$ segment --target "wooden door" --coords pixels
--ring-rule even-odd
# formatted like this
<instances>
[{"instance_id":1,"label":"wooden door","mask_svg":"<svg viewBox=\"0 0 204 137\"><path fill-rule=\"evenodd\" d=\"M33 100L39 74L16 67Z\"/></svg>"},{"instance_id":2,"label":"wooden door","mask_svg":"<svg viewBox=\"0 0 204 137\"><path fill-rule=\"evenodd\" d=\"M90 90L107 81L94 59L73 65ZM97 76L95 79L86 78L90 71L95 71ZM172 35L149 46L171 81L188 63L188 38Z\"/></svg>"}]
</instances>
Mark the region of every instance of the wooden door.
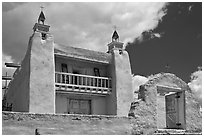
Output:
<instances>
[{"instance_id":1,"label":"wooden door","mask_svg":"<svg viewBox=\"0 0 204 137\"><path fill-rule=\"evenodd\" d=\"M178 124L178 106L177 97L175 96L177 96L174 92L174 94L167 95L165 96L166 108L166 127L169 128L173 129L177 129L178 127L177 122Z\"/></svg>"},{"instance_id":2,"label":"wooden door","mask_svg":"<svg viewBox=\"0 0 204 137\"><path fill-rule=\"evenodd\" d=\"M90 101L88 100L80 100L80 113L83 114L90 114Z\"/></svg>"},{"instance_id":3,"label":"wooden door","mask_svg":"<svg viewBox=\"0 0 204 137\"><path fill-rule=\"evenodd\" d=\"M70 111L69 113L72 114L78 114L79 112L79 107L80 109L79 105L79 101L74 99L71 99L69 104L70 108L69 112Z\"/></svg>"},{"instance_id":4,"label":"wooden door","mask_svg":"<svg viewBox=\"0 0 204 137\"><path fill-rule=\"evenodd\" d=\"M90 101L91 102L90 100L76 99L70 99L69 108L69 113L72 114L90 114L91 110L91 105Z\"/></svg>"}]
</instances>

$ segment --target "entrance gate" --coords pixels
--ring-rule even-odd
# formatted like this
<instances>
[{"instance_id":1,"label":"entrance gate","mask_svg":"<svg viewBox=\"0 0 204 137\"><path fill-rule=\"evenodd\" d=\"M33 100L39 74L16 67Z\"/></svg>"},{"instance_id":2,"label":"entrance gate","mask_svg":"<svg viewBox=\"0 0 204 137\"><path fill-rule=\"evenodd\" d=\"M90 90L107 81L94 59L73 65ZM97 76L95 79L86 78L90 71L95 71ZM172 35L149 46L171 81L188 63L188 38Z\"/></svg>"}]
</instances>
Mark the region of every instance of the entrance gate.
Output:
<instances>
[{"instance_id":1,"label":"entrance gate","mask_svg":"<svg viewBox=\"0 0 204 137\"><path fill-rule=\"evenodd\" d=\"M184 108L180 108L180 107L179 103L183 103L179 101L180 97L180 92L175 92L171 94L165 96L166 112L166 128L173 129L177 129L182 128L181 119L182 119L180 114L179 116L179 113L183 113L184 112L181 112L185 110L181 110Z\"/></svg>"},{"instance_id":2,"label":"entrance gate","mask_svg":"<svg viewBox=\"0 0 204 137\"><path fill-rule=\"evenodd\" d=\"M182 88L177 88L165 86L158 85L157 88L157 128L160 129L166 128L169 129L186 129L185 106L185 90L180 89Z\"/></svg>"},{"instance_id":3,"label":"entrance gate","mask_svg":"<svg viewBox=\"0 0 204 137\"><path fill-rule=\"evenodd\" d=\"M166 127L168 128L172 128L170 129L175 128L177 128L177 125L176 125L178 117L177 110L178 112L178 107L176 98L176 94L174 92L173 94L167 95L165 96L166 106Z\"/></svg>"}]
</instances>

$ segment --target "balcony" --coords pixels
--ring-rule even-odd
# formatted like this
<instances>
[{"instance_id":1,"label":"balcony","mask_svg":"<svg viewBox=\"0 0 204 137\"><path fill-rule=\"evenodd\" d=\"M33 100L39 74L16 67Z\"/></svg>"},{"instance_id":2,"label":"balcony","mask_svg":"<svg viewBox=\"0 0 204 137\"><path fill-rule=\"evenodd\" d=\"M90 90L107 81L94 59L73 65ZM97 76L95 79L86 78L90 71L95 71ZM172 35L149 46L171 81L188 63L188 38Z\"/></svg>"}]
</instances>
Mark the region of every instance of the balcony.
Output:
<instances>
[{"instance_id":1,"label":"balcony","mask_svg":"<svg viewBox=\"0 0 204 137\"><path fill-rule=\"evenodd\" d=\"M111 78L105 77L101 77L86 75L76 74L59 72L55 72L55 86L56 92L60 92L67 93L71 92L72 93L82 93L99 94L103 95L107 94L110 94L111 90Z\"/></svg>"}]
</instances>

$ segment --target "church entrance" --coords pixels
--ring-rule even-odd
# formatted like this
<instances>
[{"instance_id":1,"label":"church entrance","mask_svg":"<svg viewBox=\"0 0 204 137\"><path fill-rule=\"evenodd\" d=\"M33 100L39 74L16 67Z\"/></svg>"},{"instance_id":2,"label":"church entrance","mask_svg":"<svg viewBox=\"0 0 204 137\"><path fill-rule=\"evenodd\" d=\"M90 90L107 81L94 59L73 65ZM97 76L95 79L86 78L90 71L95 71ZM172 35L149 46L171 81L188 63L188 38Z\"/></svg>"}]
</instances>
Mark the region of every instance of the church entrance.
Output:
<instances>
[{"instance_id":1,"label":"church entrance","mask_svg":"<svg viewBox=\"0 0 204 137\"><path fill-rule=\"evenodd\" d=\"M173 93L165 96L166 112L166 127L171 129L175 129L180 128L178 127L182 124L179 121L179 107L178 103L179 103L178 97L178 93Z\"/></svg>"},{"instance_id":2,"label":"church entrance","mask_svg":"<svg viewBox=\"0 0 204 137\"><path fill-rule=\"evenodd\" d=\"M69 114L91 114L91 100L79 99L69 99L69 107L68 105L69 109Z\"/></svg>"},{"instance_id":3,"label":"church entrance","mask_svg":"<svg viewBox=\"0 0 204 137\"><path fill-rule=\"evenodd\" d=\"M157 99L157 128L160 129L184 129L186 128L185 111L185 91L182 90L178 88L166 87L162 86L158 86L157 88L158 92Z\"/></svg>"}]
</instances>

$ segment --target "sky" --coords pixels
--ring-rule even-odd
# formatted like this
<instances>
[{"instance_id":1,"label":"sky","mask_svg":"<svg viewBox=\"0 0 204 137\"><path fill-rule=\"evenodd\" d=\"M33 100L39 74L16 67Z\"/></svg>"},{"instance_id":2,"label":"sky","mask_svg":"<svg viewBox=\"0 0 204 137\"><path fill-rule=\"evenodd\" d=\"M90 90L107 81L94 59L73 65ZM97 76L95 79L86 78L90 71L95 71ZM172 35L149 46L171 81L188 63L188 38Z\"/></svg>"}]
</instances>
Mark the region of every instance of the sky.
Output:
<instances>
[{"instance_id":1,"label":"sky","mask_svg":"<svg viewBox=\"0 0 204 137\"><path fill-rule=\"evenodd\" d=\"M197 67L202 67L202 3L146 3L65 3L14 3L3 3L2 5L2 67L3 75L5 75L6 71L10 74L15 70L11 69L6 69L4 65L5 62L11 62L20 63L25 55L29 38L32 34L32 29L37 20L40 13L40 6L45 6L43 10L46 18L45 23L51 26L49 31L53 34L55 42L60 44L89 49L103 52L107 52L107 44L111 42L112 34L115 26L120 37L120 41L124 43L124 48L128 51L130 58L132 73L135 75L139 75L147 77L152 74L163 72L168 72L173 73L188 83L191 79L191 74L197 71ZM168 63L169 69L165 67Z\"/></svg>"},{"instance_id":2,"label":"sky","mask_svg":"<svg viewBox=\"0 0 204 137\"><path fill-rule=\"evenodd\" d=\"M175 74L186 82L190 81L191 72L192 73L197 70L197 67L202 66L202 7L201 3L170 3L167 7L167 12L165 16L163 16L162 20L154 30L144 32L143 35L138 38L136 38L134 42L129 44L127 51L129 52L131 63L133 73L146 76L157 73L162 72L169 72ZM151 33L160 33L162 37L158 38L151 37ZM165 67L168 63L169 69Z\"/></svg>"}]
</instances>

